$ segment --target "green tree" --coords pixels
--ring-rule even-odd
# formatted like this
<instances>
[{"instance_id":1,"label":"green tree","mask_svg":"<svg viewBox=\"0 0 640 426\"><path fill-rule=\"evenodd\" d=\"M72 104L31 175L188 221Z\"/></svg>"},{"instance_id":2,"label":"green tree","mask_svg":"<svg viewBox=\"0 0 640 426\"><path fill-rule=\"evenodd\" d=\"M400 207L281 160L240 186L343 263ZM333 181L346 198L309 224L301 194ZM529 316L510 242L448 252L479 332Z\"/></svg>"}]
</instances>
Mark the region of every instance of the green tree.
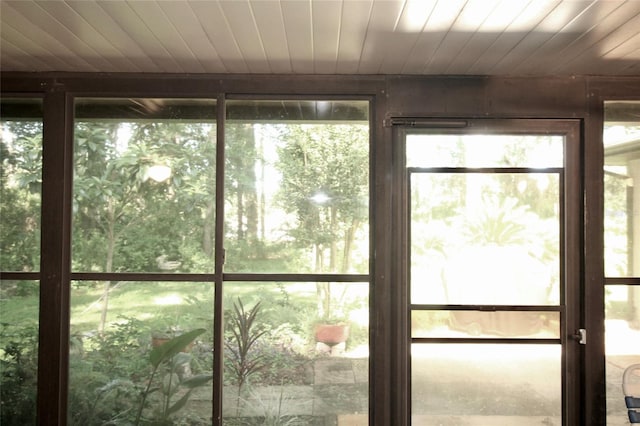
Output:
<instances>
[{"instance_id":1,"label":"green tree","mask_svg":"<svg viewBox=\"0 0 640 426\"><path fill-rule=\"evenodd\" d=\"M347 273L352 269L352 257L356 235L367 221L368 179L369 173L368 126L351 124L317 125L300 124L283 127L281 138L284 143L278 150L279 157L278 168L283 177L278 199L285 212L295 214L297 221L288 231L298 247L309 250L312 254L312 270L316 273L330 272ZM319 315L326 317L336 313L330 283L321 283L317 287Z\"/></svg>"},{"instance_id":2,"label":"green tree","mask_svg":"<svg viewBox=\"0 0 640 426\"><path fill-rule=\"evenodd\" d=\"M0 139L0 158L2 162L0 174L0 218L0 239L2 246L0 253L0 269L8 271L31 271L39 269L40 213L41 197L42 141L42 123L35 121L4 121L1 126Z\"/></svg>"},{"instance_id":3,"label":"green tree","mask_svg":"<svg viewBox=\"0 0 640 426\"><path fill-rule=\"evenodd\" d=\"M213 125L185 122L147 122L122 123L103 121L89 121L76 123L76 165L74 181L74 269L110 272L146 272L209 267L213 246L212 242L215 144L211 140ZM102 316L99 327L100 333L104 330L108 308L108 298L112 283L105 282L102 296ZM152 168L160 165L167 166L171 174L165 179L153 178ZM123 128L130 130L130 138L122 137ZM95 264L103 259L103 264Z\"/></svg>"}]
</instances>

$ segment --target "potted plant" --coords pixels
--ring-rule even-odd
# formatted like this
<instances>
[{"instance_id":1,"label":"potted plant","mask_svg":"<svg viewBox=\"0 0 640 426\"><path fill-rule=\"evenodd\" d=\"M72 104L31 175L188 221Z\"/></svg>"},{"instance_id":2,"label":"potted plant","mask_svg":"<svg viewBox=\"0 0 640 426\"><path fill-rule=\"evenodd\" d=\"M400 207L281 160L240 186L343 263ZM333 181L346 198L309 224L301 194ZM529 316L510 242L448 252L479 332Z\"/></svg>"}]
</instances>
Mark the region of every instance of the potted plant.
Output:
<instances>
[{"instance_id":1,"label":"potted plant","mask_svg":"<svg viewBox=\"0 0 640 426\"><path fill-rule=\"evenodd\" d=\"M134 424L138 425L151 421L155 424L168 424L171 417L186 405L194 389L205 385L212 380L213 374L203 374L194 376L180 373L189 370L187 366L191 361L191 355L184 353L194 342L197 337L204 333L205 329L197 329L176 336L151 350L148 357L152 370L146 386L141 395L141 399ZM147 405L147 398L158 390L160 394L159 405L154 411L155 419L143 419L143 412Z\"/></svg>"},{"instance_id":2,"label":"potted plant","mask_svg":"<svg viewBox=\"0 0 640 426\"><path fill-rule=\"evenodd\" d=\"M346 342L349 338L350 326L345 310L345 305L344 300L347 287L345 283L336 283L326 282L317 284L318 306L318 318L315 322L313 328L313 332L316 343L316 349L322 352L330 352L333 354L343 352L346 346Z\"/></svg>"}]
</instances>

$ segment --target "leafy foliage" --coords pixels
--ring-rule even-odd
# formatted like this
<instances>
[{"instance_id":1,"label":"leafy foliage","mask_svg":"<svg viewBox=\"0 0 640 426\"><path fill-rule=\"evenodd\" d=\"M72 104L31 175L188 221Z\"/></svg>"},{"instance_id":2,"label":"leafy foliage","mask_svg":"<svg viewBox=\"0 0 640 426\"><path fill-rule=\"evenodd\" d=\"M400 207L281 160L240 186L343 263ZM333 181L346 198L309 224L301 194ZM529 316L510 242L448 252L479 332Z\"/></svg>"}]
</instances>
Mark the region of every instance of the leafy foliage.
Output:
<instances>
[{"instance_id":1,"label":"leafy foliage","mask_svg":"<svg viewBox=\"0 0 640 426\"><path fill-rule=\"evenodd\" d=\"M37 379L37 362L38 330L36 326L13 325L5 323L0 323L0 334L2 341L0 361L1 380L0 393L0 424L12 426L35 424L35 414Z\"/></svg>"},{"instance_id":2,"label":"leafy foliage","mask_svg":"<svg viewBox=\"0 0 640 426\"><path fill-rule=\"evenodd\" d=\"M0 158L2 162L0 172L0 197L2 201L0 205L0 240L2 247L0 251L0 265L4 271L33 271L39 268L41 184L42 152L42 124L38 122L17 121L15 122L2 122L3 131L0 135Z\"/></svg>"},{"instance_id":3,"label":"leafy foliage","mask_svg":"<svg viewBox=\"0 0 640 426\"><path fill-rule=\"evenodd\" d=\"M194 389L204 385L213 378L211 374L206 374L188 377L180 374L191 359L189 354L181 352L191 344L195 339L207 330L197 329L175 337L163 344L152 349L148 359L152 367L152 371L145 389L142 394L142 399L140 403L135 422L136 426L140 424L147 399L153 392L160 391L161 395L161 403L153 423L158 424L170 424L170 417L176 413L186 405ZM163 364L165 368L165 373L159 385L154 382L155 376ZM183 395L177 395L182 388L187 389ZM180 396L178 400L172 403L172 399L176 396Z\"/></svg>"},{"instance_id":4,"label":"leafy foliage","mask_svg":"<svg viewBox=\"0 0 640 426\"><path fill-rule=\"evenodd\" d=\"M235 376L240 391L250 376L264 367L263 356L253 351L258 341L267 331L256 328L256 320L260 311L260 302L256 303L251 309L246 310L240 298L238 298L229 317L226 329L231 336L230 340L225 339L225 346L231 355L227 364Z\"/></svg>"}]
</instances>

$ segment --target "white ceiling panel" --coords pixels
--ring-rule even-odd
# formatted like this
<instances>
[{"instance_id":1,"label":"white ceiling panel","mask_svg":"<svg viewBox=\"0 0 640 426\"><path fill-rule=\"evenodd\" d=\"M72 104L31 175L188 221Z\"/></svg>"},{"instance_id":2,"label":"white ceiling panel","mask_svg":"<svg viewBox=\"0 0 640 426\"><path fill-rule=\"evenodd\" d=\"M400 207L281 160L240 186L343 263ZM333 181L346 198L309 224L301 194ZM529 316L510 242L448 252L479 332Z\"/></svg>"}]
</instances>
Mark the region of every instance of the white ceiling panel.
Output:
<instances>
[{"instance_id":1,"label":"white ceiling panel","mask_svg":"<svg viewBox=\"0 0 640 426\"><path fill-rule=\"evenodd\" d=\"M358 72L365 74L376 74L381 73L381 69L386 56L391 52L398 42L394 37L394 31L396 23L402 12L404 2L400 1L374 1L361 55L359 65Z\"/></svg>"},{"instance_id":2,"label":"white ceiling panel","mask_svg":"<svg viewBox=\"0 0 640 426\"><path fill-rule=\"evenodd\" d=\"M436 6L430 11L425 25L419 33L418 39L409 55L405 63L403 72L410 74L421 74L425 73L431 59L442 43L453 23L463 9L466 2L465 0L438 0Z\"/></svg>"},{"instance_id":3,"label":"white ceiling panel","mask_svg":"<svg viewBox=\"0 0 640 426\"><path fill-rule=\"evenodd\" d=\"M347 1L342 4L342 11L336 69L336 74L357 74L359 67L362 51L368 28L373 2L373 0L364 0L360 1Z\"/></svg>"},{"instance_id":4,"label":"white ceiling panel","mask_svg":"<svg viewBox=\"0 0 640 426\"><path fill-rule=\"evenodd\" d=\"M491 74L498 64L522 43L531 32L560 4L560 0L532 0L523 7L521 13L505 28L494 42L484 48L482 53L471 65L468 71L469 74Z\"/></svg>"},{"instance_id":5,"label":"white ceiling panel","mask_svg":"<svg viewBox=\"0 0 640 426\"><path fill-rule=\"evenodd\" d=\"M590 68L592 61L597 60L600 69L606 69L613 65L616 61L624 60L623 58L631 51L638 47L638 28L640 28L640 8L636 12L629 20L623 18L624 24L619 26L617 29L607 34L594 43L587 49L582 51L580 54L572 56L570 61L561 63L561 67L569 67L586 70ZM622 14L617 14L618 17L622 17ZM611 60L605 60L608 56Z\"/></svg>"},{"instance_id":6,"label":"white ceiling panel","mask_svg":"<svg viewBox=\"0 0 640 426\"><path fill-rule=\"evenodd\" d=\"M98 71L98 68L92 64L84 57L73 51L78 46L69 46L61 41L68 34L61 34L61 27L57 21L52 19L48 20L46 14L38 4L27 2L18 8L13 4L7 5L2 8L2 18L6 23L22 33L33 43L37 44L40 48L47 52L47 56L54 56L61 61L65 70L82 69L86 69L90 71Z\"/></svg>"},{"instance_id":7,"label":"white ceiling panel","mask_svg":"<svg viewBox=\"0 0 640 426\"><path fill-rule=\"evenodd\" d=\"M2 40L0 46L0 51L2 59L1 64L4 70L10 65L6 62L10 62L20 64L24 64L25 69L35 69L43 71L52 71L58 69L66 69L69 65L61 59L45 49L40 41L34 41L23 31L16 29L12 23L5 23L2 27Z\"/></svg>"},{"instance_id":8,"label":"white ceiling panel","mask_svg":"<svg viewBox=\"0 0 640 426\"><path fill-rule=\"evenodd\" d=\"M388 49L380 68L380 73L385 74L401 74L406 66L407 58L409 58L430 15L438 0L410 0L404 3L401 11L396 21L392 33L388 36L393 37L392 48Z\"/></svg>"},{"instance_id":9,"label":"white ceiling panel","mask_svg":"<svg viewBox=\"0 0 640 426\"><path fill-rule=\"evenodd\" d=\"M261 37L258 31L251 7L248 1L242 0L243 1L223 2L221 5L235 41L241 52L245 63L250 73L268 73L272 72L267 60Z\"/></svg>"},{"instance_id":10,"label":"white ceiling panel","mask_svg":"<svg viewBox=\"0 0 640 426\"><path fill-rule=\"evenodd\" d=\"M489 18L499 4L499 0L468 0L456 18L438 47L430 58L427 64L427 71L431 73L442 74L447 73L450 68L449 66L455 59L460 58L463 62L468 59L462 56L465 47L474 35L478 33L481 29L482 24ZM483 43L489 42L488 38L483 37Z\"/></svg>"},{"instance_id":11,"label":"white ceiling panel","mask_svg":"<svg viewBox=\"0 0 640 426\"><path fill-rule=\"evenodd\" d=\"M481 58L488 47L493 45L498 39L516 20L523 10L532 0L502 0L494 9L497 13L490 13L463 47L459 49L457 54L449 64L445 72L451 72L451 70L458 70L465 66L469 68Z\"/></svg>"},{"instance_id":12,"label":"white ceiling panel","mask_svg":"<svg viewBox=\"0 0 640 426\"><path fill-rule=\"evenodd\" d=\"M593 2L582 9L575 12L579 13L565 25L558 30L544 43L540 45L532 56L514 68L520 72L524 72L532 67L539 69L547 69L554 66L562 61L565 55L567 50L572 48L575 44L580 43L580 39L586 37L596 24L610 14L620 5L615 2Z\"/></svg>"},{"instance_id":13,"label":"white ceiling panel","mask_svg":"<svg viewBox=\"0 0 640 426\"><path fill-rule=\"evenodd\" d=\"M128 59L132 65L124 71L152 72L152 69L160 70L159 64L150 59L148 51L142 49L139 44L143 42L140 32L144 27L130 7L128 3L121 4L117 14L112 9L109 14L105 8L109 8L109 2L73 1L68 3L78 14L81 18L88 22L97 34L110 42L117 55ZM102 51L102 55L110 57L114 54L110 51ZM11 2L21 7L22 2ZM169 55L165 55L157 59L163 59ZM86 71L81 68L74 71ZM134 22L127 20L134 18Z\"/></svg>"},{"instance_id":14,"label":"white ceiling panel","mask_svg":"<svg viewBox=\"0 0 640 426\"><path fill-rule=\"evenodd\" d=\"M636 75L640 69L640 0L119 0L1 0L0 5L0 71L75 71L100 72L320 74L564 75L577 74Z\"/></svg>"},{"instance_id":15,"label":"white ceiling panel","mask_svg":"<svg viewBox=\"0 0 640 426\"><path fill-rule=\"evenodd\" d=\"M291 62L293 73L305 73L310 74L314 72L313 53L313 40L311 10L310 2L291 0L284 0L280 2Z\"/></svg>"},{"instance_id":16,"label":"white ceiling panel","mask_svg":"<svg viewBox=\"0 0 640 426\"><path fill-rule=\"evenodd\" d=\"M218 59L218 67L222 73L228 73L232 72L241 73L245 73L250 72L248 68L239 46L233 34L232 29L218 2L201 2L191 2L190 6L194 12L208 39Z\"/></svg>"},{"instance_id":17,"label":"white ceiling panel","mask_svg":"<svg viewBox=\"0 0 640 426\"><path fill-rule=\"evenodd\" d=\"M342 19L342 3L329 1L322 3L318 2L312 3L312 25L313 51L314 73L327 74L334 74L336 70L337 57L340 33L340 27Z\"/></svg>"},{"instance_id":18,"label":"white ceiling panel","mask_svg":"<svg viewBox=\"0 0 640 426\"><path fill-rule=\"evenodd\" d=\"M292 73L292 68L291 61L282 12L280 7L261 0L253 0L251 4L252 11L270 69L274 73Z\"/></svg>"}]
</instances>

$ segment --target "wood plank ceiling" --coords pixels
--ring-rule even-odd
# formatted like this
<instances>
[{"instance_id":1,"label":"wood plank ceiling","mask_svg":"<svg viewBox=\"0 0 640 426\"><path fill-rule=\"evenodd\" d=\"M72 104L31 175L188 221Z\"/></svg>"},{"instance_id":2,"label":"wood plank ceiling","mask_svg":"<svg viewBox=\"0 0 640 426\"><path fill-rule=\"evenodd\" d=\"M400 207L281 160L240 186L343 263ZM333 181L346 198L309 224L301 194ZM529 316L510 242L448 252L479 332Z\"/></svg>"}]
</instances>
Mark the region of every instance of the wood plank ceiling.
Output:
<instances>
[{"instance_id":1,"label":"wood plank ceiling","mask_svg":"<svg viewBox=\"0 0 640 426\"><path fill-rule=\"evenodd\" d=\"M317 74L542 75L640 75L640 0L243 0L199 1L132 0L120 1L56 0L52 1L2 0L0 4L0 71L75 71L98 72Z\"/></svg>"}]
</instances>

